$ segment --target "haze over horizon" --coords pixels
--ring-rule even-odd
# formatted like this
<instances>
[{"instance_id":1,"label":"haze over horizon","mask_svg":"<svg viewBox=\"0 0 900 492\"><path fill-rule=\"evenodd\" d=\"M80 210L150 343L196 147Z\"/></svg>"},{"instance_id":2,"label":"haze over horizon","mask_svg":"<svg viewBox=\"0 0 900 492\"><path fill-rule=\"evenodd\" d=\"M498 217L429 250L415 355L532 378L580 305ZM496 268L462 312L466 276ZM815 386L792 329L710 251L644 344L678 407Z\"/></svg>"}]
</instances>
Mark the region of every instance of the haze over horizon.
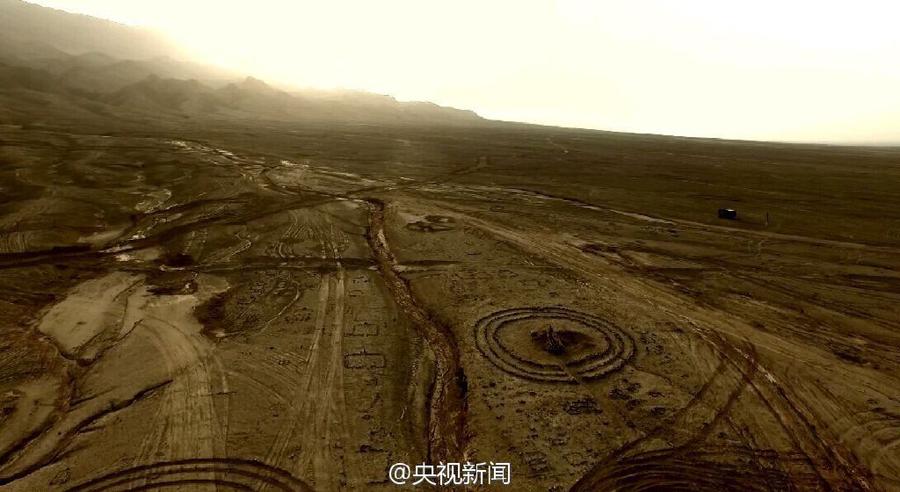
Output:
<instances>
[{"instance_id":1,"label":"haze over horizon","mask_svg":"<svg viewBox=\"0 0 900 492\"><path fill-rule=\"evenodd\" d=\"M900 48L900 31L891 28L900 7L887 1L784 3L767 0L741 6L703 0L673 5L661 0L597 2L570 0L531 2L461 0L440 7L410 0L393 0L377 3L348 0L323 3L266 0L219 3L200 1L117 2L112 0L40 0L37 4L161 31L184 47L188 57L250 74L278 84L306 87L358 89L474 110L487 118L606 130L740 139L845 143L900 143L900 66L893 61Z\"/></svg>"}]
</instances>

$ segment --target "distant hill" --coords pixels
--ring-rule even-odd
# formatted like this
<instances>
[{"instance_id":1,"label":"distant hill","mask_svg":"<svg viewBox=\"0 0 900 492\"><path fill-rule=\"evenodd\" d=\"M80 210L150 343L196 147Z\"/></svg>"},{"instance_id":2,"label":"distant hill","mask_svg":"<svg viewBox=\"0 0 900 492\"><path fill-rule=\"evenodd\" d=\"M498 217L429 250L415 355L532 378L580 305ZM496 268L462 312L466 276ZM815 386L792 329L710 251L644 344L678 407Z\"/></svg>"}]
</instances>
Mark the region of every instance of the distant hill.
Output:
<instances>
[{"instance_id":1,"label":"distant hill","mask_svg":"<svg viewBox=\"0 0 900 492\"><path fill-rule=\"evenodd\" d=\"M59 92L64 90L64 86L54 77L46 71L29 67L10 65L0 62L0 87L6 90L29 90L43 92Z\"/></svg>"},{"instance_id":2,"label":"distant hill","mask_svg":"<svg viewBox=\"0 0 900 492\"><path fill-rule=\"evenodd\" d=\"M271 87L262 81L252 77L248 77L242 81L229 84L218 91L219 96L227 106L239 108L249 113L264 114L271 116L285 117L301 109L302 101L285 92Z\"/></svg>"},{"instance_id":3,"label":"distant hill","mask_svg":"<svg viewBox=\"0 0 900 492\"><path fill-rule=\"evenodd\" d=\"M113 92L152 76L189 80L196 80L217 87L227 84L237 76L231 73L197 64L182 62L166 57L160 57L147 60L125 60L111 59L105 63L91 63L99 59L100 54L92 53L80 56L78 61L55 60L47 69L58 75L68 86L92 93L104 93ZM89 62L84 59L89 56L93 56Z\"/></svg>"},{"instance_id":4,"label":"distant hill","mask_svg":"<svg viewBox=\"0 0 900 492\"><path fill-rule=\"evenodd\" d=\"M178 60L179 49L163 37L153 32L83 15L77 15L16 0L0 0L0 103L11 106L0 112L0 123L27 123L31 121L54 121L75 115L85 118L118 118L145 122L157 118L246 118L291 121L335 120L358 122L471 124L482 120L476 113L419 102L400 102L391 97L355 91L312 91L286 92L255 78L200 64Z\"/></svg>"},{"instance_id":5,"label":"distant hill","mask_svg":"<svg viewBox=\"0 0 900 492\"><path fill-rule=\"evenodd\" d=\"M124 106L130 109L157 111L166 111L178 114L205 114L217 111L223 107L223 103L214 90L202 84L196 80L162 79L155 75L150 75L142 81L129 85L118 91L103 97L104 101L116 106Z\"/></svg>"},{"instance_id":6,"label":"distant hill","mask_svg":"<svg viewBox=\"0 0 900 492\"><path fill-rule=\"evenodd\" d=\"M262 118L285 121L323 120L372 121L400 123L427 122L461 123L479 121L479 117L474 112L442 107L429 103L417 103L399 102L388 96L358 93L344 97L325 98L315 95L307 96L302 93L289 94L251 76L216 89L195 80L164 79L151 74L146 78L102 97L103 101L121 108L133 110L162 112L195 116L221 116Z\"/></svg>"},{"instance_id":7,"label":"distant hill","mask_svg":"<svg viewBox=\"0 0 900 492\"><path fill-rule=\"evenodd\" d=\"M482 119L473 111L441 106L428 102L404 102L398 101L392 96L352 90L310 90L303 92L294 92L293 95L312 101L328 103L338 108L343 108L357 112L368 112L372 114L381 114L385 117L390 114L397 118L403 119L403 115L414 115L418 117L428 119L433 118L447 121L468 122Z\"/></svg>"},{"instance_id":8,"label":"distant hill","mask_svg":"<svg viewBox=\"0 0 900 492\"><path fill-rule=\"evenodd\" d=\"M18 0L0 0L0 44L11 44L20 46L37 43L74 55L97 52L124 59L142 59L163 56L179 56L180 51L175 44L154 32L84 15L78 15L33 4Z\"/></svg>"}]
</instances>

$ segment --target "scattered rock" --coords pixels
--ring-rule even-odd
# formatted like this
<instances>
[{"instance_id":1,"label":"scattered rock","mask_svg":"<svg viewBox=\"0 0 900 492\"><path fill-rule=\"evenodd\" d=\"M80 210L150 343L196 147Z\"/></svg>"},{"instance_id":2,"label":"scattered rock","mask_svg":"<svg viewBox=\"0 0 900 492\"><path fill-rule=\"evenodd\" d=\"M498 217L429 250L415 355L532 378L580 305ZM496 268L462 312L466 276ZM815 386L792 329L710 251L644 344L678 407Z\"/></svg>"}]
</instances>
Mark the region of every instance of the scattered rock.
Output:
<instances>
[{"instance_id":1,"label":"scattered rock","mask_svg":"<svg viewBox=\"0 0 900 492\"><path fill-rule=\"evenodd\" d=\"M603 410L598 407L598 403L594 398L586 397L565 403L563 407L565 412L571 415L594 414L601 414Z\"/></svg>"}]
</instances>

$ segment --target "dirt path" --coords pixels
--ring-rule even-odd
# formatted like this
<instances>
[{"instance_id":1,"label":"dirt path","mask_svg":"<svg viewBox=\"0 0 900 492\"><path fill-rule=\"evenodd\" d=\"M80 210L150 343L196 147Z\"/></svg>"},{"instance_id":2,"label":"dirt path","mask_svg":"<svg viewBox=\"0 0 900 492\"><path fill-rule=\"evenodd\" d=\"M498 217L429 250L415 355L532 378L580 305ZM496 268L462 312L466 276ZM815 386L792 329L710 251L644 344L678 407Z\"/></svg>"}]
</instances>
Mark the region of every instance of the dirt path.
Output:
<instances>
[{"instance_id":1,"label":"dirt path","mask_svg":"<svg viewBox=\"0 0 900 492\"><path fill-rule=\"evenodd\" d=\"M567 203L584 209L618 214L647 222L653 222L731 234L739 234L762 238L797 242L816 245L894 254L899 254L900 250L892 247L837 240L828 239L766 231L755 230L711 224L683 219L678 219L671 217L653 216L610 208L585 202L578 199L550 194L522 188L506 188L498 187L495 191L502 192L525 193L544 200L552 200Z\"/></svg>"},{"instance_id":2,"label":"dirt path","mask_svg":"<svg viewBox=\"0 0 900 492\"><path fill-rule=\"evenodd\" d=\"M296 397L304 397L302 405L291 406L286 419L287 425L281 428L269 450L265 462L279 466L288 459L290 445L296 438L301 426L307 423L312 406L318 391L314 386L316 377L315 367L319 362L320 354L324 353L322 349L323 337L328 336L325 332L326 317L329 303L331 284L331 275L323 275L320 282L314 335L306 356L307 370L304 378L296 394L285 395L290 402Z\"/></svg>"},{"instance_id":3,"label":"dirt path","mask_svg":"<svg viewBox=\"0 0 900 492\"><path fill-rule=\"evenodd\" d=\"M434 320L426 310L419 305L408 284L397 272L396 260L390 250L384 230L384 218L385 204L378 199L367 199L371 209L367 234L369 244L376 258L379 270L395 302L411 320L428 344L435 357L435 377L429 401L427 421L428 435L428 459L432 463L464 460L466 453L465 431L466 425L466 381L459 359L459 351L451 332Z\"/></svg>"},{"instance_id":4,"label":"dirt path","mask_svg":"<svg viewBox=\"0 0 900 492\"><path fill-rule=\"evenodd\" d=\"M290 405L288 413L268 452L265 462L281 467L299 475L310 476L318 490L341 490L349 475L355 473L345 465L345 449L348 445L347 412L344 396L343 360L346 300L346 272L340 258L339 240L335 231L300 223L300 214L291 214L290 234L297 234L302 227L317 235L323 260L333 264L335 271L321 274L315 310L315 323L311 341L304 358L306 366L302 378L285 396L289 402L297 401L297 405ZM285 259L294 256L287 248L274 251ZM282 315L299 297L299 290L292 301L277 314ZM273 490L272 484L260 484L263 490Z\"/></svg>"}]
</instances>

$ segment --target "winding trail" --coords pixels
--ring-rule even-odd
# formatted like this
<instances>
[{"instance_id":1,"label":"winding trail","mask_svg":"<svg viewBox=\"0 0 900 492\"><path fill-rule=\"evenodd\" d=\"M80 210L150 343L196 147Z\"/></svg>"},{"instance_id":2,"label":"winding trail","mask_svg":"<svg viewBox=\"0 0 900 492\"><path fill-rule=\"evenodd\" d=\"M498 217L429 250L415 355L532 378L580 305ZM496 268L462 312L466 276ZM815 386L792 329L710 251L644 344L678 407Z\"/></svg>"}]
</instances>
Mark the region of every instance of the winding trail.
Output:
<instances>
[{"instance_id":1,"label":"winding trail","mask_svg":"<svg viewBox=\"0 0 900 492\"><path fill-rule=\"evenodd\" d=\"M408 284L398 273L396 260L389 248L384 229L385 204L381 200L369 198L365 200L370 206L369 222L366 237L375 257L378 268L396 304L407 315L433 352L435 360L435 376L429 397L427 412L428 444L428 458L430 463L461 461L466 455L466 420L467 406L466 402L467 382L460 363L459 350L449 329L433 319L426 309L419 305Z\"/></svg>"}]
</instances>

